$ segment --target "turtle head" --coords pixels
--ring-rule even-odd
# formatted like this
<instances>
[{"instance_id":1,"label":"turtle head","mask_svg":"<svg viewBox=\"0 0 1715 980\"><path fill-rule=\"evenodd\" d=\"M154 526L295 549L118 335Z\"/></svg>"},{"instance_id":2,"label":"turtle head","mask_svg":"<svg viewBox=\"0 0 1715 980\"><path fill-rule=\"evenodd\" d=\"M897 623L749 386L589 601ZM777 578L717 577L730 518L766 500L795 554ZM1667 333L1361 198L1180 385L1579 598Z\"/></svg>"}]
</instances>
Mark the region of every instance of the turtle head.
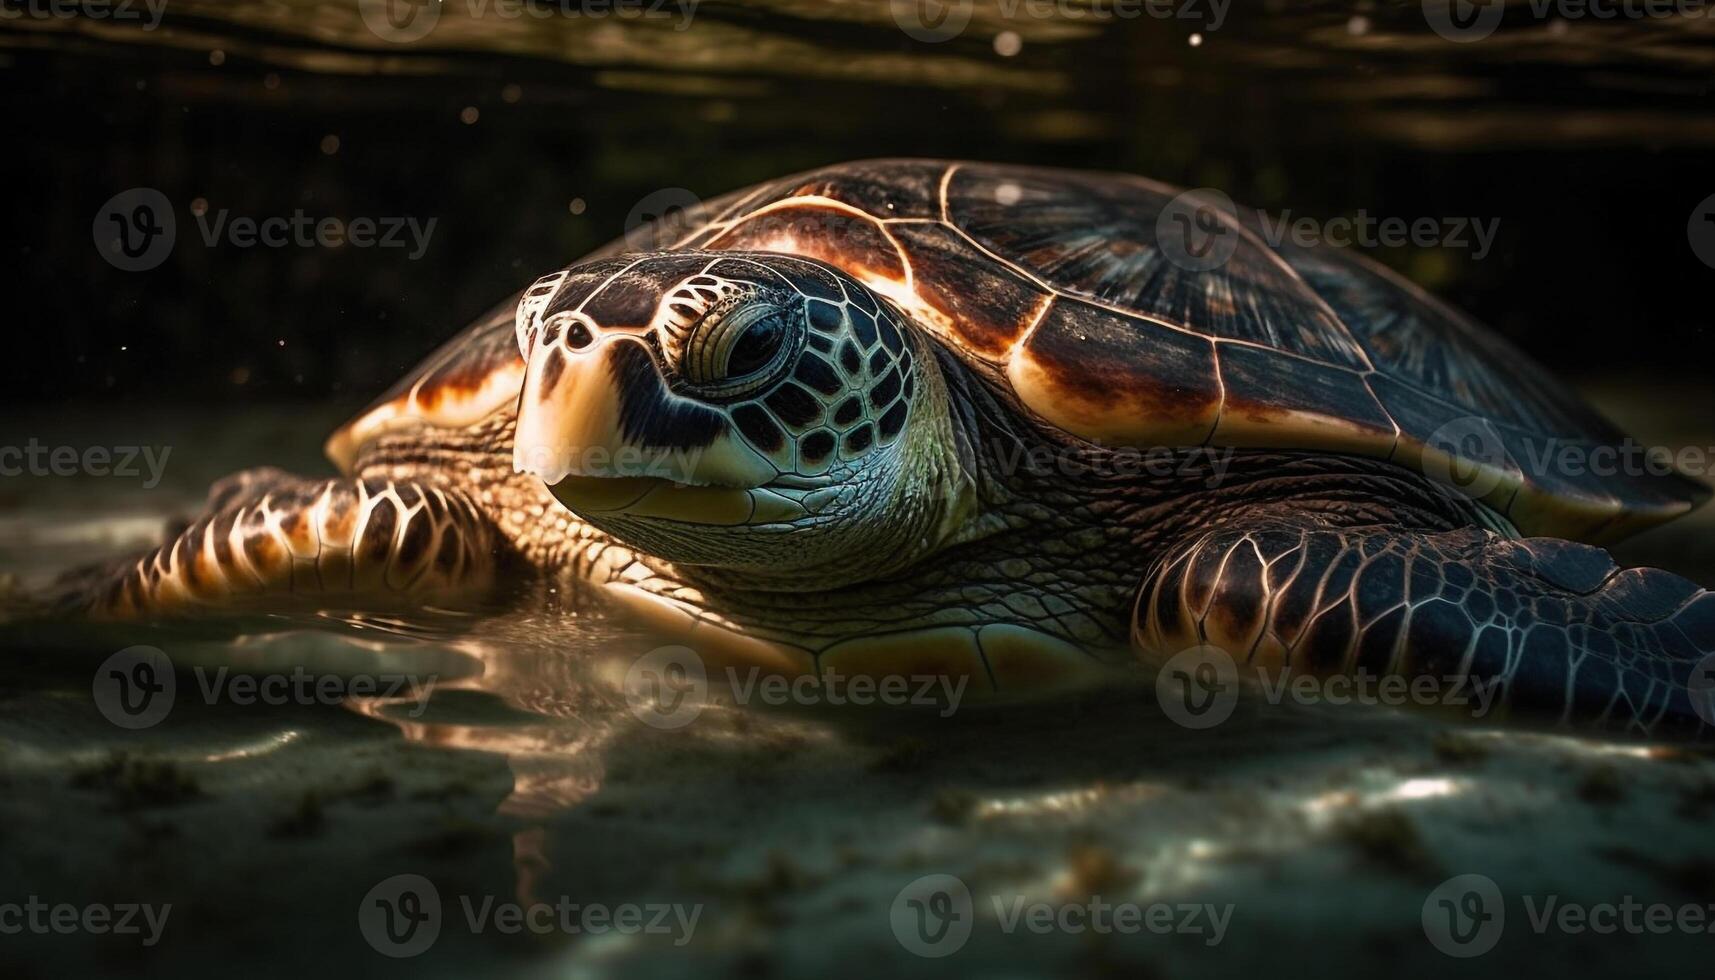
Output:
<instances>
[{"instance_id":1,"label":"turtle head","mask_svg":"<svg viewBox=\"0 0 1715 980\"><path fill-rule=\"evenodd\" d=\"M945 386L929 338L895 308L847 275L816 261L771 253L669 252L594 262L544 277L526 292L517 311L518 342L527 366L518 411L514 466L541 478L558 500L586 521L643 551L678 563L724 567L788 581L815 570L821 582L851 581L883 573L937 545L963 516L966 487L958 465Z\"/></svg>"}]
</instances>

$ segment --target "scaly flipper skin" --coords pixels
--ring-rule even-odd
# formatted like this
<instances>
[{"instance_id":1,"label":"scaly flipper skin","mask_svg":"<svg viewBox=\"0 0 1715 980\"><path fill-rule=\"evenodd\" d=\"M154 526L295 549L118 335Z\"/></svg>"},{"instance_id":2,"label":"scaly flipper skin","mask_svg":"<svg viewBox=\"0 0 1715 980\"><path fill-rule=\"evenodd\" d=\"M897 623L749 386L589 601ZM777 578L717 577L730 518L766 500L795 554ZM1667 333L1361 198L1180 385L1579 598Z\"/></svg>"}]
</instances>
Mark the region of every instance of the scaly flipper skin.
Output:
<instances>
[{"instance_id":1,"label":"scaly flipper skin","mask_svg":"<svg viewBox=\"0 0 1715 980\"><path fill-rule=\"evenodd\" d=\"M295 599L317 605L346 600L361 608L452 602L482 595L494 582L496 531L463 491L405 480L299 478L275 469L259 469L231 476L211 489L207 510L189 527L143 557L77 575L61 584L59 605L96 619L133 620L227 611L290 609Z\"/></svg>"},{"instance_id":2,"label":"scaly flipper skin","mask_svg":"<svg viewBox=\"0 0 1715 980\"><path fill-rule=\"evenodd\" d=\"M1134 640L1147 655L1159 659L1203 643L1231 653L1245 676L1251 670L1321 677L1360 673L1499 683L1497 702L1508 714L1654 734L1701 732L1706 728L1693 708L1688 682L1698 662L1715 650L1715 597L1684 578L1653 568L1621 569L1599 548L1551 538L1512 539L1474 528L1439 532L1414 532L1385 528L1330 528L1287 522L1210 534L1164 560L1143 584L1134 619Z\"/></svg>"}]
</instances>

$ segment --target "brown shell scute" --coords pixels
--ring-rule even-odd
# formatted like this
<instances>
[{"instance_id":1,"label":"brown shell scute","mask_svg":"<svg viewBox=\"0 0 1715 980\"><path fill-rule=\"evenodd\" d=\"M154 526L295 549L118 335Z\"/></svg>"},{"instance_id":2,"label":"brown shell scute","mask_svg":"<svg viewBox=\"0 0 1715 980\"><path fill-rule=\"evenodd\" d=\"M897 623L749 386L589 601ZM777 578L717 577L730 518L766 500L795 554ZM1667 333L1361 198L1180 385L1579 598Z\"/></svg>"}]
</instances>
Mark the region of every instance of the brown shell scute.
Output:
<instances>
[{"instance_id":1,"label":"brown shell scute","mask_svg":"<svg viewBox=\"0 0 1715 980\"><path fill-rule=\"evenodd\" d=\"M903 279L906 274L902 259L880 226L866 215L845 209L806 204L771 212L765 211L745 217L696 246L708 249L739 249L761 251L787 251L845 267L849 263L859 263L853 268L861 276Z\"/></svg>"},{"instance_id":2,"label":"brown shell scute","mask_svg":"<svg viewBox=\"0 0 1715 980\"><path fill-rule=\"evenodd\" d=\"M985 358L1002 359L1046 311L1053 294L996 263L950 227L936 223L902 223L890 229L913 270L915 291L931 306L946 315L958 328L966 344ZM985 284L981 293L970 290L966 284L976 281Z\"/></svg>"},{"instance_id":3,"label":"brown shell scute","mask_svg":"<svg viewBox=\"0 0 1715 980\"><path fill-rule=\"evenodd\" d=\"M1707 491L1676 475L1603 477L1546 472L1522 464L1549 442L1586 447L1618 444L1623 436L1571 392L1509 344L1385 269L1340 249L1270 246L1263 217L1243 210L1225 218L1236 245L1227 261L1207 271L1184 268L1163 253L1156 224L1178 191L1138 177L973 163L883 160L844 164L771 182L722 200L713 223L683 240L683 247L764 249L810 255L838 266L893 300L955 349L1005 372L1025 405L1068 432L1102 442L1143 446L1198 444L1336 451L1387 459L1434 474L1450 463L1435 441L1450 426L1480 420L1499 444L1485 471L1493 487L1482 498L1527 532L1606 539L1685 511Z\"/></svg>"},{"instance_id":4,"label":"brown shell scute","mask_svg":"<svg viewBox=\"0 0 1715 980\"><path fill-rule=\"evenodd\" d=\"M1208 339L1145 321L1140 321L1069 298L1059 298L1008 364L1008 376L1024 401L1057 426L1100 442L1122 445L1197 445L1209 440L1222 407L1213 346ZM1137 356L1140 342L1148 348L1148 357Z\"/></svg>"},{"instance_id":5,"label":"brown shell scute","mask_svg":"<svg viewBox=\"0 0 1715 980\"><path fill-rule=\"evenodd\" d=\"M1290 416L1300 445L1306 448L1362 452L1366 455L1386 457L1394 448L1398 433L1393 420L1357 372L1262 348L1236 344L1218 344L1223 400L1221 420L1210 442L1223 446L1264 447L1277 445L1283 410L1278 392L1283 386L1295 393L1290 406L1284 409Z\"/></svg>"},{"instance_id":6,"label":"brown shell scute","mask_svg":"<svg viewBox=\"0 0 1715 980\"><path fill-rule=\"evenodd\" d=\"M1369 365L1360 348L1325 302L1304 287L1296 274L1252 233L1234 228L1239 244L1226 263L1202 273L1177 266L1156 244L1156 220L1174 196L1172 190L1140 179L982 166L960 166L946 186L948 218L991 253L1011 259L1057 289L1115 308L1183 326L1212 337L1247 341L1334 364L1363 369Z\"/></svg>"}]
</instances>

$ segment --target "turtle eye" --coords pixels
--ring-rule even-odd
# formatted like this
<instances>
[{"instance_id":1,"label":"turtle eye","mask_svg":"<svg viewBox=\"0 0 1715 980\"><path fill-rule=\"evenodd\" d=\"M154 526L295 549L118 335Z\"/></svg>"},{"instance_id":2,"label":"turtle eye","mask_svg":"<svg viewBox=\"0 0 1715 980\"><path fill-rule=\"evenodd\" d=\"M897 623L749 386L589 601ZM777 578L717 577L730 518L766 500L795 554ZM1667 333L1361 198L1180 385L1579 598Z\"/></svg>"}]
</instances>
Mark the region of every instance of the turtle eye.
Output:
<instances>
[{"instance_id":1,"label":"turtle eye","mask_svg":"<svg viewBox=\"0 0 1715 980\"><path fill-rule=\"evenodd\" d=\"M795 328L788 310L772 303L752 301L731 309L713 309L691 329L683 352L682 375L702 396L716 398L733 398L751 394L774 382L790 362L803 331Z\"/></svg>"},{"instance_id":2,"label":"turtle eye","mask_svg":"<svg viewBox=\"0 0 1715 980\"><path fill-rule=\"evenodd\" d=\"M731 345L724 373L733 378L746 376L766 368L784 343L786 331L779 314L771 314L753 322L742 331Z\"/></svg>"}]
</instances>

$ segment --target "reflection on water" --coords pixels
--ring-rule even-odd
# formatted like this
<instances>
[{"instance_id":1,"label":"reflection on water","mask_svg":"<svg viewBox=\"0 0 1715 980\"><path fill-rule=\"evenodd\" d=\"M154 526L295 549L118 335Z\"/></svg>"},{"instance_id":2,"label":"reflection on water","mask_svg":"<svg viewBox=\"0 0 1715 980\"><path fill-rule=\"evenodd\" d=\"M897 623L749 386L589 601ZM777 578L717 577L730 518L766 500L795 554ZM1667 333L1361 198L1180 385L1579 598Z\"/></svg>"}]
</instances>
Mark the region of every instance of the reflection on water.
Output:
<instances>
[{"instance_id":1,"label":"reflection on water","mask_svg":"<svg viewBox=\"0 0 1715 980\"><path fill-rule=\"evenodd\" d=\"M1079 139L1122 136L1127 91L1174 96L1151 109L1243 112L1216 93L1261 87L1289 103L1323 105L1348 130L1420 147L1446 148L1588 144L1681 146L1715 144L1715 123L1703 101L1715 54L1715 21L1694 5L1654 5L1654 16L1597 16L1581 4L1511 4L1493 32L1460 44L1438 33L1423 4L1204 0L1144 4L1067 0L949 0L954 36L914 42L910 29L944 5L919 0L831 3L821 0L666 0L612 10L611 4L475 0L441 1L429 34L400 44L367 25L356 0L174 0L158 31L115 19L23 19L9 23L0 47L86 49L90 42L171 46L317 73L425 76L487 75L499 64L540 85L542 66L556 66L553 86L752 100L787 94L807 80L1029 95L1036 108L1023 108L1033 134ZM1554 85L1535 81L1552 71Z\"/></svg>"},{"instance_id":2,"label":"reflection on water","mask_svg":"<svg viewBox=\"0 0 1715 980\"><path fill-rule=\"evenodd\" d=\"M282 974L341 963L357 974L396 967L413 976L686 976L778 970L869 977L878 961L903 974L931 976L942 963L902 955L889 910L900 890L924 874L957 874L981 900L1234 903L1233 931L1224 943L1007 934L987 910L959 962L973 971L1261 972L1286 956L1335 955L1356 977L1387 969L1417 921L1425 890L1449 869L1477 865L1546 888L1544 857L1587 894L1665 894L1657 871L1611 860L1613 802L1588 803L1579 787L1599 777L1628 786L1627 825L1648 825L1653 847L1677 863L1709 852L1700 811L1672 804L1698 798L1712 764L1695 756L1574 737L1459 729L1381 711L1296 709L1248 702L1217 730L1188 733L1163 716L1151 684L1122 679L1100 690L1029 704L963 704L958 711L740 705L720 692L686 725L668 728L624 690L627 668L658 641L586 613L527 606L468 615L273 617L234 636L125 629L109 636L0 633L1 864L18 887L172 901L183 927L145 958L124 948L125 962L147 974L180 976L267 947ZM671 935L508 936L465 929L460 902L677 903L700 910L695 936L681 947ZM136 732L118 730L91 705L89 680L113 649L142 641L167 651L178 668L178 698L164 723ZM424 874L440 889L448 920L431 956L388 962L364 943L354 913L369 890L396 874ZM288 676L301 669L336 692L358 690L356 679L410 678L416 686L300 703L244 703L232 676ZM103 949L34 939L42 955L98 966ZM1527 944L1483 963L1496 975L1523 968L1538 952ZM1704 954L1673 939L1652 949L1655 963ZM202 691L223 670L229 683L211 698Z\"/></svg>"},{"instance_id":3,"label":"reflection on water","mask_svg":"<svg viewBox=\"0 0 1715 980\"><path fill-rule=\"evenodd\" d=\"M473 669L463 676L435 682L425 703L396 699L357 699L348 703L358 713L396 725L407 739L430 746L491 752L504 756L515 778L514 788L501 807L502 813L521 818L545 818L576 805L600 789L603 772L600 752L615 729L632 721L619 688L598 678L613 658L632 659L645 648L646 638L568 615L561 617L524 613L485 623L478 635L444 642L446 648L470 659ZM460 691L483 696L475 706L457 696Z\"/></svg>"}]
</instances>

